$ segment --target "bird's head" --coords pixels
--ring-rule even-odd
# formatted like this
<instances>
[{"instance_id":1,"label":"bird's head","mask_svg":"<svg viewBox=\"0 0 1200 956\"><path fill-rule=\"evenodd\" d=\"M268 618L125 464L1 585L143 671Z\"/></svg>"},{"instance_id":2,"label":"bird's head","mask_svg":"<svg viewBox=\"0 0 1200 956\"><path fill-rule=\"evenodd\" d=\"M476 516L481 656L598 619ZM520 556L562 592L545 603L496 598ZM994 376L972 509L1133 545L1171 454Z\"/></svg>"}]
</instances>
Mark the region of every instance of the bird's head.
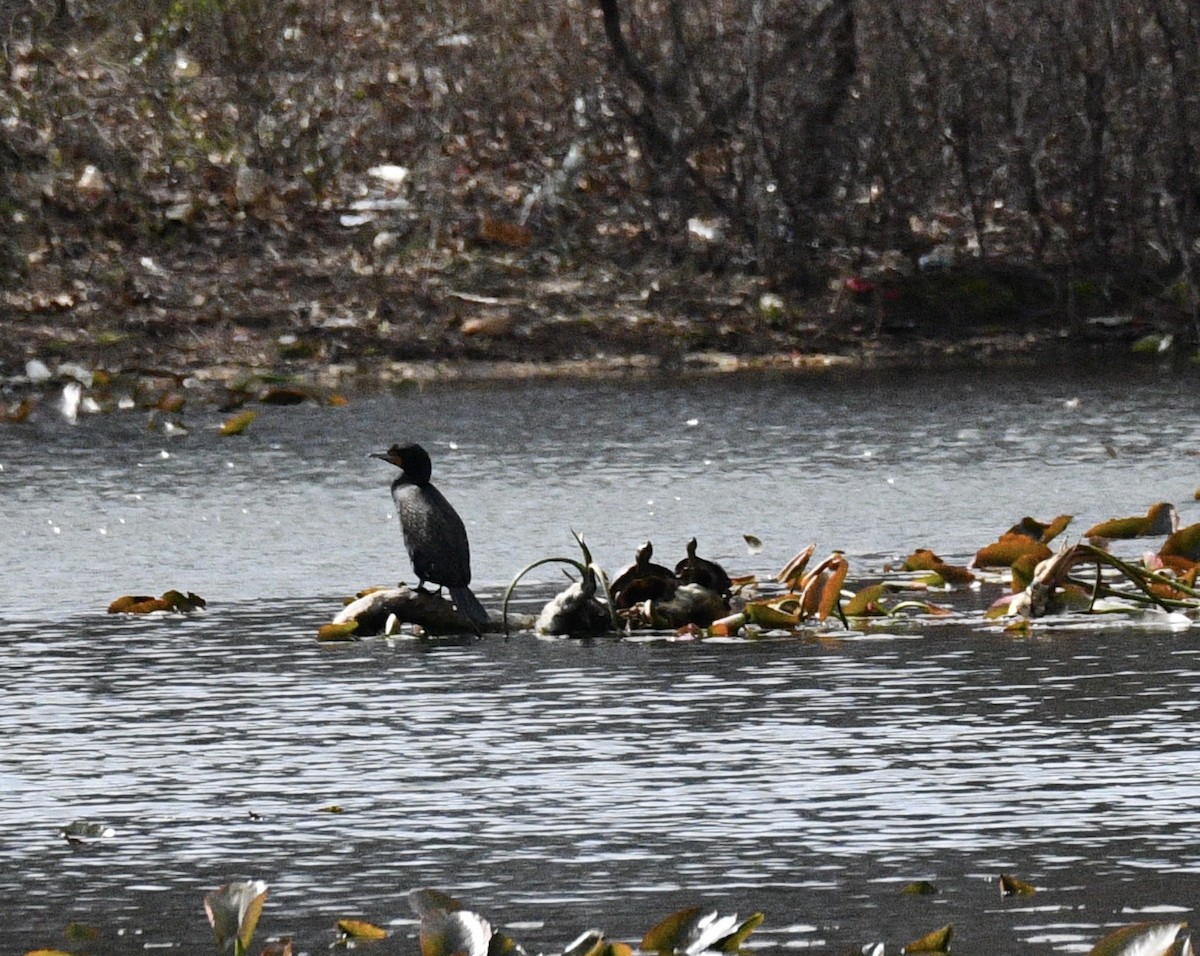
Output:
<instances>
[{"instance_id":1,"label":"bird's head","mask_svg":"<svg viewBox=\"0 0 1200 956\"><path fill-rule=\"evenodd\" d=\"M403 445L395 444L385 452L379 453L372 453L370 457L377 458L390 463L401 469L404 476L417 484L427 483L430 479L432 467L430 457L423 447L418 444L413 443Z\"/></svg>"}]
</instances>

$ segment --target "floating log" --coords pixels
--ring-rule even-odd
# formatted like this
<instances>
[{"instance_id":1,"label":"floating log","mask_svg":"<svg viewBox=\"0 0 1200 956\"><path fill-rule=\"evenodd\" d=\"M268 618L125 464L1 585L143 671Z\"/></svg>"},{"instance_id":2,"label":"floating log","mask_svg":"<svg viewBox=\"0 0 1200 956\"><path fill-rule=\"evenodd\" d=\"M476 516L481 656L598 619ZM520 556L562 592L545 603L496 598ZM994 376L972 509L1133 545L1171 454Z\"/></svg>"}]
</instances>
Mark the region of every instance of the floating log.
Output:
<instances>
[{"instance_id":1,"label":"floating log","mask_svg":"<svg viewBox=\"0 0 1200 956\"><path fill-rule=\"evenodd\" d=\"M336 615L331 624L324 627L319 635L326 639L354 639L386 633L389 620L394 619L395 623L416 625L428 633L440 635L480 633L480 628L449 601L435 593L416 590L402 585L395 588L380 588L363 592ZM486 630L494 630L494 622L490 622ZM352 629L346 625L355 624Z\"/></svg>"}]
</instances>

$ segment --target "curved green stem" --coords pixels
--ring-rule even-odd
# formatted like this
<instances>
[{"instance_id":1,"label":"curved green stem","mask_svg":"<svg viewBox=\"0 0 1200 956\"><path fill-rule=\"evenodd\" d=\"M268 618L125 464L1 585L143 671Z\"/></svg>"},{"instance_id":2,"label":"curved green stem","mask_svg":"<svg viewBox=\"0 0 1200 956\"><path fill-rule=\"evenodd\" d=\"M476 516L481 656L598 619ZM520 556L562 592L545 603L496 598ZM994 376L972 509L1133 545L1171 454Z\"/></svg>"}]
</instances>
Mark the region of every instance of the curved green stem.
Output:
<instances>
[{"instance_id":1,"label":"curved green stem","mask_svg":"<svg viewBox=\"0 0 1200 956\"><path fill-rule=\"evenodd\" d=\"M540 566L554 563L570 565L584 575L588 573L587 566L572 558L556 557L546 557L538 560L528 565L520 571L508 586L504 594L502 608L503 627L505 636L509 636L508 617L508 606L513 591L518 583L526 574Z\"/></svg>"}]
</instances>

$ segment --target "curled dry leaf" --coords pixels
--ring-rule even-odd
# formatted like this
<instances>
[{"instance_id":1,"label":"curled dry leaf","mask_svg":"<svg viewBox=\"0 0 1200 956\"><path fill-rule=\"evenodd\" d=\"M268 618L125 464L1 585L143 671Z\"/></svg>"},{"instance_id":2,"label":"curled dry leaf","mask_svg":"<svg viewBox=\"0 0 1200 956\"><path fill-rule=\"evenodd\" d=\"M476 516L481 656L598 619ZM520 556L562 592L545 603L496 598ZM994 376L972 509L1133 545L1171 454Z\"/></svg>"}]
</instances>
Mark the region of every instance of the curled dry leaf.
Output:
<instances>
[{"instance_id":1,"label":"curled dry leaf","mask_svg":"<svg viewBox=\"0 0 1200 956\"><path fill-rule=\"evenodd\" d=\"M337 930L346 938L356 940L379 940L387 937L387 931L366 921L351 919L343 919L337 921Z\"/></svg>"},{"instance_id":2,"label":"curled dry leaf","mask_svg":"<svg viewBox=\"0 0 1200 956\"><path fill-rule=\"evenodd\" d=\"M1150 507L1146 515L1114 519L1096 524L1084 532L1085 538L1126 539L1163 534L1170 535L1178 529L1179 516L1173 504L1166 502L1158 502Z\"/></svg>"},{"instance_id":3,"label":"curled dry leaf","mask_svg":"<svg viewBox=\"0 0 1200 956\"><path fill-rule=\"evenodd\" d=\"M1164 558L1171 557L1182 558L1192 562L1200 561L1200 522L1182 528L1174 532L1166 539L1159 552L1160 556Z\"/></svg>"},{"instance_id":4,"label":"curled dry leaf","mask_svg":"<svg viewBox=\"0 0 1200 956\"><path fill-rule=\"evenodd\" d=\"M255 419L258 413L252 409L232 416L223 422L219 430L221 435L226 436L231 436L243 434L249 426Z\"/></svg>"},{"instance_id":5,"label":"curled dry leaf","mask_svg":"<svg viewBox=\"0 0 1200 956\"><path fill-rule=\"evenodd\" d=\"M213 928L218 949L224 949L228 941L233 941L235 956L247 951L268 893L267 883L260 880L231 882L207 894L204 901L206 913Z\"/></svg>"},{"instance_id":6,"label":"curled dry leaf","mask_svg":"<svg viewBox=\"0 0 1200 956\"><path fill-rule=\"evenodd\" d=\"M883 584L875 584L863 588L847 601L843 608L844 614L848 617L862 617L883 616L888 613L882 602L886 589Z\"/></svg>"},{"instance_id":7,"label":"curled dry leaf","mask_svg":"<svg viewBox=\"0 0 1200 956\"><path fill-rule=\"evenodd\" d=\"M947 924L907 944L903 949L904 954L917 953L944 953L949 951L950 942L953 934L953 924Z\"/></svg>"},{"instance_id":8,"label":"curled dry leaf","mask_svg":"<svg viewBox=\"0 0 1200 956\"><path fill-rule=\"evenodd\" d=\"M185 593L172 589L157 597L146 595L124 595L111 602L107 609L108 613L146 614L156 612L174 611L185 613L206 608L206 601L192 592Z\"/></svg>"},{"instance_id":9,"label":"curled dry leaf","mask_svg":"<svg viewBox=\"0 0 1200 956\"><path fill-rule=\"evenodd\" d=\"M419 933L421 956L488 956L493 932L490 923L480 915L467 910L434 910L422 916Z\"/></svg>"},{"instance_id":10,"label":"curled dry leaf","mask_svg":"<svg viewBox=\"0 0 1200 956\"><path fill-rule=\"evenodd\" d=\"M1028 516L1024 517L1009 530L1009 534L1021 534L1045 544L1057 537L1070 523L1073 519L1073 515L1060 515L1048 522L1042 522Z\"/></svg>"},{"instance_id":11,"label":"curled dry leaf","mask_svg":"<svg viewBox=\"0 0 1200 956\"><path fill-rule=\"evenodd\" d=\"M907 895L936 895L939 891L935 884L927 880L919 880L907 884L901 889L901 893Z\"/></svg>"},{"instance_id":12,"label":"curled dry leaf","mask_svg":"<svg viewBox=\"0 0 1200 956\"><path fill-rule=\"evenodd\" d=\"M931 550L927 549L917 549L904 560L904 569L910 571L930 571L936 574L946 583L952 585L964 585L972 583L975 579L974 575L968 568L952 565L947 563Z\"/></svg>"},{"instance_id":13,"label":"curled dry leaf","mask_svg":"<svg viewBox=\"0 0 1200 956\"><path fill-rule=\"evenodd\" d=\"M355 633L359 624L355 619L341 622L324 624L320 627L317 634L318 641L325 642L355 642L357 638Z\"/></svg>"},{"instance_id":14,"label":"curled dry leaf","mask_svg":"<svg viewBox=\"0 0 1200 956\"><path fill-rule=\"evenodd\" d=\"M12 405L0 405L0 421L17 424L25 422L28 418L30 413L34 407L34 403L32 399L27 398Z\"/></svg>"},{"instance_id":15,"label":"curled dry leaf","mask_svg":"<svg viewBox=\"0 0 1200 956\"><path fill-rule=\"evenodd\" d=\"M1025 896L1036 894L1036 887L1011 874L1001 874L999 878L999 885L1002 896L1020 895Z\"/></svg>"},{"instance_id":16,"label":"curled dry leaf","mask_svg":"<svg viewBox=\"0 0 1200 956\"><path fill-rule=\"evenodd\" d=\"M1033 556L1036 561L1042 561L1054 554L1046 545L1023 534L1005 533L998 541L979 550L973 561L973 565L978 568L987 567L1010 567L1019 559L1026 556Z\"/></svg>"},{"instance_id":17,"label":"curled dry leaf","mask_svg":"<svg viewBox=\"0 0 1200 956\"><path fill-rule=\"evenodd\" d=\"M756 913L740 923L736 914L720 917L716 911L704 912L700 907L690 907L671 914L648 931L638 947L643 951L664 954L696 954L704 952L735 952L764 919L763 914Z\"/></svg>"},{"instance_id":18,"label":"curled dry leaf","mask_svg":"<svg viewBox=\"0 0 1200 956\"><path fill-rule=\"evenodd\" d=\"M1106 936L1089 951L1088 956L1166 956L1170 951L1179 933L1187 924L1183 922L1167 923L1144 922L1123 927Z\"/></svg>"}]
</instances>

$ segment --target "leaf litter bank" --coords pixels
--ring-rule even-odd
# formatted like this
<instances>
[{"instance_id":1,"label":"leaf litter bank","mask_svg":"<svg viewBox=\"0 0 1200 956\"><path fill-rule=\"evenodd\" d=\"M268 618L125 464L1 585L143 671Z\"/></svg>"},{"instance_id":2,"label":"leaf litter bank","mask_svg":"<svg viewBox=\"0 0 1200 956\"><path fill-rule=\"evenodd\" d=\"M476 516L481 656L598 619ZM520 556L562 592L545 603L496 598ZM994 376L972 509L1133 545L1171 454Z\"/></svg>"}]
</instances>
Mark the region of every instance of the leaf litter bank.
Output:
<instances>
[{"instance_id":1,"label":"leaf litter bank","mask_svg":"<svg viewBox=\"0 0 1200 956\"><path fill-rule=\"evenodd\" d=\"M1195 103L1159 75L1104 85L1087 115L1109 153L1093 156L1072 123L1078 36L1059 36L1042 52L1041 13L970 8L971 17L1025 16L1030 22L976 24L992 45L1011 33L1034 44L1031 63L1060 63L1057 87L1016 58L934 18L915 24L876 4L831 8L757 24L736 2L692 13L677 37L671 10L573 2L548 21L536 6L501 4L468 18L436 3L399 21L368 6L222 0L213 4L69 2L0 15L5 34L0 172L6 228L0 244L5 335L0 342L0 380L19 392L28 362L232 384L257 374L320 383L430 377L600 373L648 369L887 365L1029 358L1150 334L1190 351L1196 326L1196 288L1168 209L1148 219L1142 198L1195 194L1185 182L1160 187L1156 178L1193 175L1170 149L1189 124L1168 109ZM1140 59L1098 65L1100 71L1152 68L1172 31L1163 21L1106 50L1147 47ZM991 69L1031 94L1027 116L993 115ZM756 100L745 80L800 50L814 51L799 78L784 70ZM1057 174L1015 183L1022 143L1044 149ZM958 89L972 89L979 129L950 113ZM1124 137L1141 133L1155 148L1123 163ZM803 122L804 130L773 124L773 108ZM918 64L943 63L945 76L923 76ZM899 95L910 123L891 123ZM658 134L670 125L682 131L671 145Z\"/></svg>"}]
</instances>

